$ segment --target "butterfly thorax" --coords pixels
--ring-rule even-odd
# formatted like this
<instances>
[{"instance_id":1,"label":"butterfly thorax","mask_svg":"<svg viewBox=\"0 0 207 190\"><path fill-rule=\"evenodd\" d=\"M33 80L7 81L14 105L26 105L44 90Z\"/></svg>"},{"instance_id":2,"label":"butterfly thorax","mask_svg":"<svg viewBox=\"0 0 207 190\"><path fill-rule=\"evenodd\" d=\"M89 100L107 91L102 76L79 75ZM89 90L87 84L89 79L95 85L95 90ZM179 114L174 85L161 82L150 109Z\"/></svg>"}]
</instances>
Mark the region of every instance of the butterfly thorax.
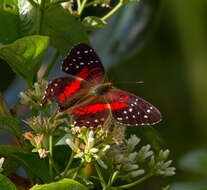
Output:
<instances>
[{"instance_id":1,"label":"butterfly thorax","mask_svg":"<svg viewBox=\"0 0 207 190\"><path fill-rule=\"evenodd\" d=\"M90 93L92 96L94 94L99 95L103 95L109 91L112 87L112 83L104 83L96 85L91 88Z\"/></svg>"}]
</instances>

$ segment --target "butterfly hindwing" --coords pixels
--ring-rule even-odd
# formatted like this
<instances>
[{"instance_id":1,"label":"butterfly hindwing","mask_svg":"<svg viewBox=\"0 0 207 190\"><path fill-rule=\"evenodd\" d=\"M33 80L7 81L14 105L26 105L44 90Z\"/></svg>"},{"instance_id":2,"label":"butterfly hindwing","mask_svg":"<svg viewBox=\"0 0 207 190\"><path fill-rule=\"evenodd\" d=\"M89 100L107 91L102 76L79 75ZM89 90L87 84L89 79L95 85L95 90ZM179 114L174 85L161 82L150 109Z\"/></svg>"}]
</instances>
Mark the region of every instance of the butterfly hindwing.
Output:
<instances>
[{"instance_id":1,"label":"butterfly hindwing","mask_svg":"<svg viewBox=\"0 0 207 190\"><path fill-rule=\"evenodd\" d=\"M99 58L95 52L93 48L92 49L89 45L82 43L79 44L72 48L69 54L64 60L62 66L62 71L68 74L79 77L87 81L94 83L103 83L104 81L104 68Z\"/></svg>"},{"instance_id":2,"label":"butterfly hindwing","mask_svg":"<svg viewBox=\"0 0 207 190\"><path fill-rule=\"evenodd\" d=\"M72 115L73 120L75 120L75 126L83 127L83 126L87 127L91 127L94 128L100 125L100 126L105 124L108 120L110 115L110 107L106 102L103 97L104 96L97 96L95 95L90 97L83 102L71 112L71 117Z\"/></svg>"},{"instance_id":3,"label":"butterfly hindwing","mask_svg":"<svg viewBox=\"0 0 207 190\"><path fill-rule=\"evenodd\" d=\"M116 90L111 90L107 93L106 98L110 105L113 117L117 122L126 125L152 125L157 123L162 120L161 119L161 114L158 109L146 101L135 95L124 91Z\"/></svg>"},{"instance_id":4,"label":"butterfly hindwing","mask_svg":"<svg viewBox=\"0 0 207 190\"><path fill-rule=\"evenodd\" d=\"M89 89L88 84L83 80L78 79L80 78L76 78L68 76L66 77L62 77L54 79L48 86L46 90L44 98L42 99L40 103L43 105L47 103L48 101L53 100L58 104L60 111L63 111L67 109L77 103L82 97L88 93Z\"/></svg>"}]
</instances>

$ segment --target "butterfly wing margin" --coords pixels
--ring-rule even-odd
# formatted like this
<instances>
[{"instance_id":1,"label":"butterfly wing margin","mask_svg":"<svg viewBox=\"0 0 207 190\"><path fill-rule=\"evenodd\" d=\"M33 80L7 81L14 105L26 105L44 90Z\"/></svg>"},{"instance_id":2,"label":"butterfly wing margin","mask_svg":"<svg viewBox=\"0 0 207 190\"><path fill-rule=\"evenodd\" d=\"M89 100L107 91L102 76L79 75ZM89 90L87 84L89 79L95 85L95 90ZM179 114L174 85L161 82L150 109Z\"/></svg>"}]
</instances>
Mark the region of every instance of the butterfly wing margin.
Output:
<instances>
[{"instance_id":1,"label":"butterfly wing margin","mask_svg":"<svg viewBox=\"0 0 207 190\"><path fill-rule=\"evenodd\" d=\"M106 96L107 101L110 105L113 117L118 123L126 125L153 125L161 121L162 117L160 111L155 107L151 104L139 97L133 94L124 91L118 90L113 89L108 92Z\"/></svg>"},{"instance_id":2,"label":"butterfly wing margin","mask_svg":"<svg viewBox=\"0 0 207 190\"><path fill-rule=\"evenodd\" d=\"M93 48L92 48L88 45L84 43L80 43L72 48L67 57L63 60L62 67L62 71L68 74L79 77L89 82L96 83L103 83L104 81L105 74L103 65L102 65L101 61L95 52Z\"/></svg>"}]
</instances>

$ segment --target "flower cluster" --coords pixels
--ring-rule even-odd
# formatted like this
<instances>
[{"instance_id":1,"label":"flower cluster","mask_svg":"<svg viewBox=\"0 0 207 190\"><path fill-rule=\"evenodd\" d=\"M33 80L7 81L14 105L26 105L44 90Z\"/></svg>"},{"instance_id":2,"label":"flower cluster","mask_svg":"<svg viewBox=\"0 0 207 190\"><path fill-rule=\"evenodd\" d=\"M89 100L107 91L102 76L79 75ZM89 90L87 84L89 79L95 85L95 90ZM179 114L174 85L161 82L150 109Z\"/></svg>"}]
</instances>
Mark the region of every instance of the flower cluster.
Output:
<instances>
[{"instance_id":1,"label":"flower cluster","mask_svg":"<svg viewBox=\"0 0 207 190\"><path fill-rule=\"evenodd\" d=\"M33 148L32 152L38 152L40 157L40 158L44 158L48 155L46 154L50 151L46 151L43 147L42 149L43 143L43 136L44 138L43 134L36 135L36 136L34 135L30 132L26 132L24 135L24 137L25 139L30 141L30 143L36 148Z\"/></svg>"},{"instance_id":2,"label":"flower cluster","mask_svg":"<svg viewBox=\"0 0 207 190\"><path fill-rule=\"evenodd\" d=\"M40 107L39 102L42 98L44 96L46 87L48 86L48 82L42 79L42 80L39 81L35 83L34 84L33 88L28 90L25 92L20 92L20 102L23 104L32 105L34 107L38 107L38 108Z\"/></svg>"},{"instance_id":3,"label":"flower cluster","mask_svg":"<svg viewBox=\"0 0 207 190\"><path fill-rule=\"evenodd\" d=\"M129 139L125 138L125 126L115 126L113 130L109 132L112 129L103 130L103 127L96 129L96 131L90 129L84 128L81 129L76 127L73 130L74 134L69 138L66 141L75 154L74 158L79 158L83 161L87 163L96 162L104 169L110 168L114 168L114 171L118 171L118 177L123 180L128 180L147 173L151 173L153 175L158 175L169 176L175 174L175 168L170 166L172 162L167 160L169 154L169 150L161 150L156 157L155 154L151 149L151 145L140 146L142 147L137 148L137 146L140 142L140 138L135 135L131 135Z\"/></svg>"},{"instance_id":4,"label":"flower cluster","mask_svg":"<svg viewBox=\"0 0 207 190\"><path fill-rule=\"evenodd\" d=\"M84 129L81 129L80 133L78 133L77 137L73 136L73 137L67 139L66 142L75 153L75 158L79 158L83 160L88 163L89 163L95 160L96 161L100 164L99 165L106 169L107 169L107 165L103 162L102 158L110 148L110 143L109 145L107 141L103 141L105 134L106 136L106 132L103 128L99 128L95 131L86 128L82 128Z\"/></svg>"}]
</instances>

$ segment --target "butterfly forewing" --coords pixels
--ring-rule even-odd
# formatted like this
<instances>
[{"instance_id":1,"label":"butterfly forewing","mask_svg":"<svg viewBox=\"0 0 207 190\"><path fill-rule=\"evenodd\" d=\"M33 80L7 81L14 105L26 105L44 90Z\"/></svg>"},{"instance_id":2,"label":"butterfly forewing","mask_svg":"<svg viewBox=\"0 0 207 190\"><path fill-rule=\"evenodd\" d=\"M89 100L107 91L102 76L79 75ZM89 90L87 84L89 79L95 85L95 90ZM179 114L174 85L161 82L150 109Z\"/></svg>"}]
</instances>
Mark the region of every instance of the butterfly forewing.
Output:
<instances>
[{"instance_id":1,"label":"butterfly forewing","mask_svg":"<svg viewBox=\"0 0 207 190\"><path fill-rule=\"evenodd\" d=\"M142 99L139 97L127 92L118 90L111 90L106 94L106 98L110 105L113 117L117 122L126 125L152 125L157 123L162 120L161 119L161 114L158 109L146 101Z\"/></svg>"},{"instance_id":2,"label":"butterfly forewing","mask_svg":"<svg viewBox=\"0 0 207 190\"><path fill-rule=\"evenodd\" d=\"M44 98L42 99L40 103L43 105L47 103L48 101L53 100L58 104L60 111L63 111L67 109L75 104L88 93L89 89L89 84L84 81L85 80L80 80L80 78L76 78L68 76L69 77L61 77L53 80L48 86L46 90Z\"/></svg>"},{"instance_id":3,"label":"butterfly forewing","mask_svg":"<svg viewBox=\"0 0 207 190\"><path fill-rule=\"evenodd\" d=\"M82 43L79 44L72 48L69 54L64 60L62 66L62 71L68 74L79 77L87 81L94 83L103 83L104 81L104 68L99 58L91 47L86 44Z\"/></svg>"},{"instance_id":4,"label":"butterfly forewing","mask_svg":"<svg viewBox=\"0 0 207 190\"><path fill-rule=\"evenodd\" d=\"M83 127L83 126L87 127L91 127L94 128L100 125L100 126L105 124L108 120L110 115L110 107L106 102L103 97L104 96L98 96L94 95L89 97L85 101L80 103L80 106L76 107L71 113L72 118L76 121L75 126Z\"/></svg>"}]
</instances>

